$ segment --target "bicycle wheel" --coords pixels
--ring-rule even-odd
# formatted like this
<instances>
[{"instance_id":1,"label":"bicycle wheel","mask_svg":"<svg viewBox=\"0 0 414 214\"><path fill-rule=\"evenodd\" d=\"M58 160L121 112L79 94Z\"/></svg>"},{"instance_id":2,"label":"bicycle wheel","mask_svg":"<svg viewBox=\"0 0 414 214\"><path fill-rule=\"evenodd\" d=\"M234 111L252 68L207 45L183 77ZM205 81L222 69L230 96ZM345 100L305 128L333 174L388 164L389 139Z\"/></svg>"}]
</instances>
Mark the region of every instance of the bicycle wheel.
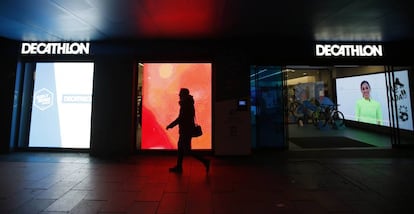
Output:
<instances>
[{"instance_id":1,"label":"bicycle wheel","mask_svg":"<svg viewBox=\"0 0 414 214\"><path fill-rule=\"evenodd\" d=\"M319 122L319 113L318 111L314 111L311 116L312 117L312 121L313 125L317 127Z\"/></svg>"},{"instance_id":2,"label":"bicycle wheel","mask_svg":"<svg viewBox=\"0 0 414 214\"><path fill-rule=\"evenodd\" d=\"M312 121L314 125L314 126L319 127L325 127L327 122L326 119L325 114L319 110L317 110L312 113Z\"/></svg>"},{"instance_id":3,"label":"bicycle wheel","mask_svg":"<svg viewBox=\"0 0 414 214\"><path fill-rule=\"evenodd\" d=\"M289 104L289 110L293 115L294 113L295 112L298 105L298 103L297 102L293 102Z\"/></svg>"},{"instance_id":4,"label":"bicycle wheel","mask_svg":"<svg viewBox=\"0 0 414 214\"><path fill-rule=\"evenodd\" d=\"M303 105L299 103L295 102L296 103L292 103L291 107L289 108L291 108L291 112L294 117L298 119L303 117L304 116L303 111Z\"/></svg>"},{"instance_id":5,"label":"bicycle wheel","mask_svg":"<svg viewBox=\"0 0 414 214\"><path fill-rule=\"evenodd\" d=\"M344 125L345 121L343 113L337 110L333 110L331 115L332 123L333 123L332 125L336 127L340 127Z\"/></svg>"}]
</instances>

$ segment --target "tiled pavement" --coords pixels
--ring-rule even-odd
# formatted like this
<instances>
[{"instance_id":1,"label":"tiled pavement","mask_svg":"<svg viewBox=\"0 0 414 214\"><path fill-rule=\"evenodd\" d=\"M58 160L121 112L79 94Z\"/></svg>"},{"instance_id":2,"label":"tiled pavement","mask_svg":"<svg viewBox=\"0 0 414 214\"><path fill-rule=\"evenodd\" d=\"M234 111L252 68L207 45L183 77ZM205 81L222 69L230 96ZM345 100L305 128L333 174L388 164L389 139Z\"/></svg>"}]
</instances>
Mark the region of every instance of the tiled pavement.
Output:
<instances>
[{"instance_id":1,"label":"tiled pavement","mask_svg":"<svg viewBox=\"0 0 414 214\"><path fill-rule=\"evenodd\" d=\"M19 152L0 155L0 213L164 213L227 214L238 213L305 213L414 213L414 161L411 150L376 150L355 152L350 151L274 152L258 152L250 156L236 157L211 157L212 162L211 171L207 175L203 165L189 157L184 160L184 171L181 175L168 172L168 168L175 163L175 156L168 154L140 154L125 158L106 160L92 157L85 153L61 153Z\"/></svg>"}]
</instances>

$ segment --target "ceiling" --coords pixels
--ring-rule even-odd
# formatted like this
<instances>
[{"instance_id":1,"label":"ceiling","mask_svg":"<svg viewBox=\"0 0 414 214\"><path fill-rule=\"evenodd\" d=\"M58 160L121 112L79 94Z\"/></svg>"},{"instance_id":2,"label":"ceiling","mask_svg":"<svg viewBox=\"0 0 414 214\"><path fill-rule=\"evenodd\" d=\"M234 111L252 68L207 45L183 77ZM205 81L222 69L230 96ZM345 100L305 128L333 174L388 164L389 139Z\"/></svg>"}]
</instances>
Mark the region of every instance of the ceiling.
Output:
<instances>
[{"instance_id":1,"label":"ceiling","mask_svg":"<svg viewBox=\"0 0 414 214\"><path fill-rule=\"evenodd\" d=\"M269 0L121 0L0 0L0 37L21 41L94 41L117 40L160 39L208 39L239 38L256 39L261 38L324 41L378 41L385 42L414 40L414 14L412 8L401 0L287 0L283 1Z\"/></svg>"}]
</instances>

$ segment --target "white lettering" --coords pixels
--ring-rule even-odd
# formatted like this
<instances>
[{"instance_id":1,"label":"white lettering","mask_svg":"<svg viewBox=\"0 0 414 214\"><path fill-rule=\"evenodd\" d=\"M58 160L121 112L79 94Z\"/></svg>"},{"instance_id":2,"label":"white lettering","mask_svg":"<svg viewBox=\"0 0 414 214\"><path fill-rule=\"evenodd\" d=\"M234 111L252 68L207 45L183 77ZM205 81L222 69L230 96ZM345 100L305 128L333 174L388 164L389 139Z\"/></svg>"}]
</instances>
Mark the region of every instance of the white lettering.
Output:
<instances>
[{"instance_id":1,"label":"white lettering","mask_svg":"<svg viewBox=\"0 0 414 214\"><path fill-rule=\"evenodd\" d=\"M379 46L373 46L371 47L371 51L373 56L382 56L383 52L382 51L382 46L378 45Z\"/></svg>"},{"instance_id":2,"label":"white lettering","mask_svg":"<svg viewBox=\"0 0 414 214\"><path fill-rule=\"evenodd\" d=\"M57 45L57 54L63 54L65 50L64 45L64 44L59 45L58 43Z\"/></svg>"},{"instance_id":3,"label":"white lettering","mask_svg":"<svg viewBox=\"0 0 414 214\"><path fill-rule=\"evenodd\" d=\"M319 44L316 44L316 56L324 56L325 54L324 50L325 50L323 45Z\"/></svg>"},{"instance_id":4,"label":"white lettering","mask_svg":"<svg viewBox=\"0 0 414 214\"><path fill-rule=\"evenodd\" d=\"M91 43L81 43L76 42L72 43L22 43L21 52L21 54L30 54L34 55L37 54L41 55L48 54L52 55L57 54L67 55L69 54L76 55L89 54L90 44Z\"/></svg>"},{"instance_id":5,"label":"white lettering","mask_svg":"<svg viewBox=\"0 0 414 214\"><path fill-rule=\"evenodd\" d=\"M331 56L340 57L338 56L347 57L351 56L358 57L379 57L383 56L383 52L382 45L337 45L339 44L328 45L316 44L315 48L316 48L315 52L316 56Z\"/></svg>"},{"instance_id":6,"label":"white lettering","mask_svg":"<svg viewBox=\"0 0 414 214\"><path fill-rule=\"evenodd\" d=\"M350 47L352 53L351 56L358 56L359 55L359 51L358 48L353 48L353 46Z\"/></svg>"},{"instance_id":7,"label":"white lettering","mask_svg":"<svg viewBox=\"0 0 414 214\"><path fill-rule=\"evenodd\" d=\"M85 54L89 54L89 51L90 43L81 43L79 44L80 52L81 52Z\"/></svg>"},{"instance_id":8,"label":"white lettering","mask_svg":"<svg viewBox=\"0 0 414 214\"><path fill-rule=\"evenodd\" d=\"M46 45L45 43L39 43L37 47L38 51L36 51L40 54L45 54L45 52L46 48L47 50Z\"/></svg>"},{"instance_id":9,"label":"white lettering","mask_svg":"<svg viewBox=\"0 0 414 214\"><path fill-rule=\"evenodd\" d=\"M30 53L30 49L31 47L29 43L23 43L22 46L21 50L21 54L26 54Z\"/></svg>"},{"instance_id":10,"label":"white lettering","mask_svg":"<svg viewBox=\"0 0 414 214\"><path fill-rule=\"evenodd\" d=\"M46 94L42 95L38 95L36 98L38 103L43 104L49 104L51 103L51 99L50 95Z\"/></svg>"},{"instance_id":11,"label":"white lettering","mask_svg":"<svg viewBox=\"0 0 414 214\"><path fill-rule=\"evenodd\" d=\"M332 45L331 50L332 55L335 56L339 56L341 52L340 49L342 48L338 45Z\"/></svg>"},{"instance_id":12,"label":"white lettering","mask_svg":"<svg viewBox=\"0 0 414 214\"><path fill-rule=\"evenodd\" d=\"M37 46L39 44L35 43L32 43L32 45L31 49L30 54L36 54Z\"/></svg>"},{"instance_id":13,"label":"white lettering","mask_svg":"<svg viewBox=\"0 0 414 214\"><path fill-rule=\"evenodd\" d=\"M92 101L92 96L90 95L63 95L63 103L91 103Z\"/></svg>"}]
</instances>

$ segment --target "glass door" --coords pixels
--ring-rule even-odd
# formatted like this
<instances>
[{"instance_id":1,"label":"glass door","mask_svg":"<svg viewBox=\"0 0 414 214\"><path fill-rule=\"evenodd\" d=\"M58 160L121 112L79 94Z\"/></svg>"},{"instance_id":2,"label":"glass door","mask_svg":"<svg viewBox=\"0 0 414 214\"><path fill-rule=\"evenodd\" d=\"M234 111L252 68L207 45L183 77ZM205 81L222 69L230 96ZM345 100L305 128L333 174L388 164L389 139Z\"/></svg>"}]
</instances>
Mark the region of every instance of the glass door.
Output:
<instances>
[{"instance_id":1,"label":"glass door","mask_svg":"<svg viewBox=\"0 0 414 214\"><path fill-rule=\"evenodd\" d=\"M283 78L282 71L280 66L251 66L250 79L251 92L252 136L252 148L282 148L286 146L285 139L284 114L283 83Z\"/></svg>"}]
</instances>

